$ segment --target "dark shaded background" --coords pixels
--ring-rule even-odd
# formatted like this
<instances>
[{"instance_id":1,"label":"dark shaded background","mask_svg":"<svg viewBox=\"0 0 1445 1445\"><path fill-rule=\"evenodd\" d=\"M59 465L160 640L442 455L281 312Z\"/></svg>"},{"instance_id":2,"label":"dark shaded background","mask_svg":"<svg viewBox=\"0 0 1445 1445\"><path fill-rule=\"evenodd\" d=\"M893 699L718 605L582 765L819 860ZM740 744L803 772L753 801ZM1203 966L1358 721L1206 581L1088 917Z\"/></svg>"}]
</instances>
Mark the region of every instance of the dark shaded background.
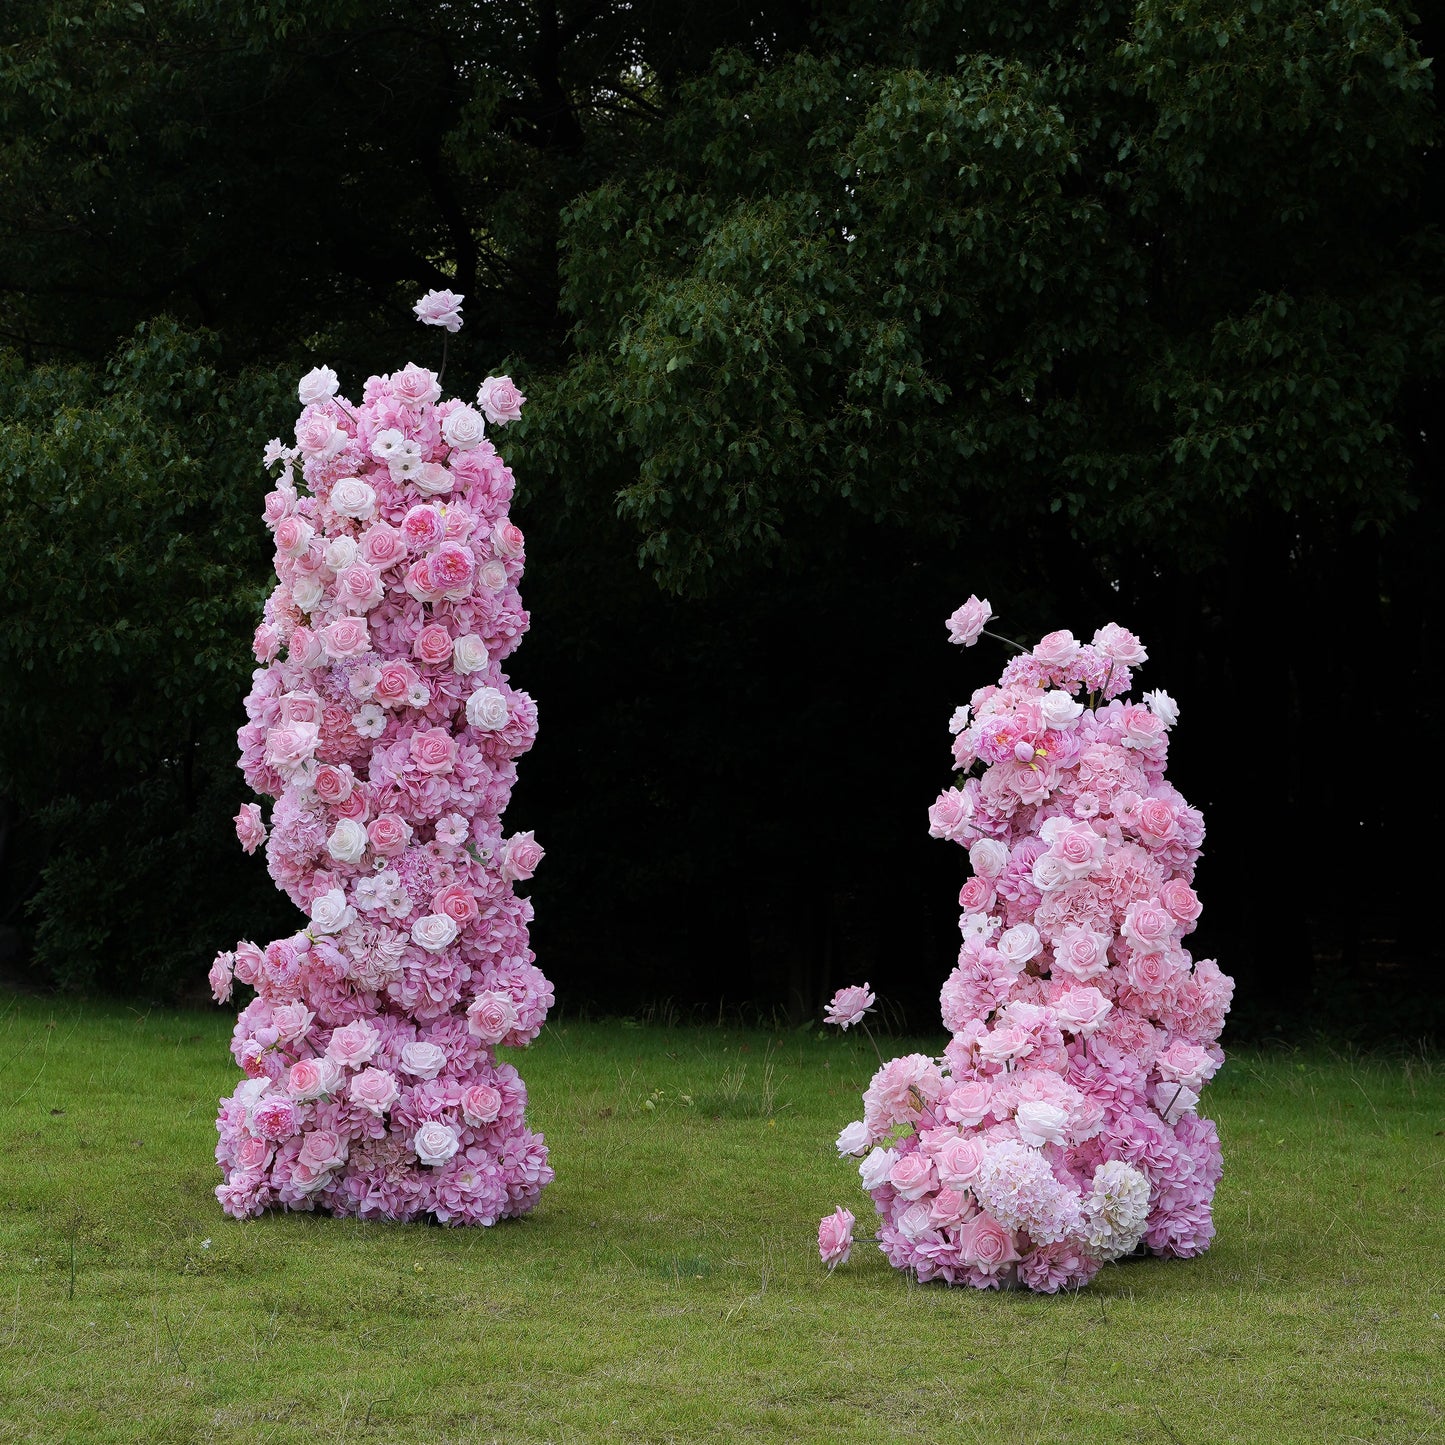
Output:
<instances>
[{"instance_id":1,"label":"dark shaded background","mask_svg":"<svg viewBox=\"0 0 1445 1445\"><path fill-rule=\"evenodd\" d=\"M546 421L588 332L610 334L639 303L601 285L565 310L558 261L570 204L609 183L629 206L647 166L674 165L678 117L707 100L720 48L767 73L796 53L845 56L885 25L948 57L962 16L980 49L1018 55L1096 35L1065 6L1045 7L1025 44L1023 9L1004 4L818 7L760 3L710 6L305 4L271 10L186 4L101 6L80 22L48 3L17 4L0 24L0 343L6 521L13 537L0 639L0 944L9 981L160 997L197 995L214 950L295 926L259 861L239 855L228 820L246 798L233 753L266 568L259 447L291 426L295 376L324 360L350 385L409 359L436 365L407 308L430 285L466 292L466 322L447 367L458 381L509 368ZM752 1008L807 1018L836 986L866 978L921 1028L953 959L963 851L927 838L925 809L950 777L948 715L1003 665L1002 648L950 648L942 621L970 591L988 596L1013 637L1122 621L1150 646L1142 681L1181 701L1170 775L1208 820L1198 947L1239 978L1234 1033L1417 1038L1438 1032L1444 1003L1424 844L1440 730L1439 157L1428 100L1398 122L1432 127L1387 207L1334 197L1324 230L1268 258L1271 286L1313 285L1344 252L1413 298L1406 382L1381 418L1397 440L1402 507L1391 521L1361 527L1370 499L1301 500L1290 512L1243 497L1154 534L1125 527L1104 547L1037 500L993 508L951 474L935 477L948 527L841 506L790 517L785 543L668 592L638 562L639 531L614 502L637 458L599 425L569 450L534 424L504 444L521 480L533 630L511 674L540 700L542 728L508 816L547 845L533 942L565 1008L623 1014L667 999L684 1009ZM1421 54L1437 53L1430 27L1396 11ZM1260 218L1289 176L1260 175Z\"/></svg>"}]
</instances>

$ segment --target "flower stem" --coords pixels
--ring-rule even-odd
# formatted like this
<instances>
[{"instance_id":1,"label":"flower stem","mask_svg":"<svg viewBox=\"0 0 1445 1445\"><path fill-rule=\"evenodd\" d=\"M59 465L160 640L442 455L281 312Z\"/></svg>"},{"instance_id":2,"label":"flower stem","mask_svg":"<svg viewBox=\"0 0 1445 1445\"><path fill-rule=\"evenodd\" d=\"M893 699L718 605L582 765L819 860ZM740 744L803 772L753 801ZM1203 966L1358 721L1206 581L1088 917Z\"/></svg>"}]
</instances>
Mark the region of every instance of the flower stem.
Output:
<instances>
[{"instance_id":1,"label":"flower stem","mask_svg":"<svg viewBox=\"0 0 1445 1445\"><path fill-rule=\"evenodd\" d=\"M1013 648L1021 652L1025 653L1029 650L1022 645L1000 634L995 633L987 629L981 629L981 635L990 637L995 640L1000 641Z\"/></svg>"}]
</instances>

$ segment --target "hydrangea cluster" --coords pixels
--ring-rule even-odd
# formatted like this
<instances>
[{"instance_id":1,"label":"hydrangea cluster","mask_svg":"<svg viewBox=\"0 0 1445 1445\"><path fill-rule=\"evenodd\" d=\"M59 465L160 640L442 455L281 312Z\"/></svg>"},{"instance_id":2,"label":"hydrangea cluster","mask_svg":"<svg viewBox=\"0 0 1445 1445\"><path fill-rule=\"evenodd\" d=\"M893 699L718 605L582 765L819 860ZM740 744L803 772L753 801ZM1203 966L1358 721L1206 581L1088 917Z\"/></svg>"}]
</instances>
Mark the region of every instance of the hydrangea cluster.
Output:
<instances>
[{"instance_id":1,"label":"hydrangea cluster","mask_svg":"<svg viewBox=\"0 0 1445 1445\"><path fill-rule=\"evenodd\" d=\"M516 759L534 743L537 708L501 671L529 624L517 590L524 564L524 537L507 515L514 479L485 432L518 417L524 399L506 376L487 379L474 405L443 397L439 376L415 364L367 380L360 405L342 398L334 371L320 367L301 379L294 447L271 441L263 461L280 474L264 505L278 579L254 638L258 663L239 736L242 770L254 791L273 800L269 831L254 802L237 815L237 834L248 852L265 843L271 876L309 919L301 931L262 947L248 941L216 957L210 981L220 1003L238 982L256 991L236 1025L231 1051L247 1077L219 1109L219 1199L226 1212L241 1219L275 1206L353 1216L485 1225L529 1210L552 1177L543 1137L526 1129L524 1082L494 1051L537 1036L554 997L527 944L532 907L513 887L531 876L543 853L530 832L504 836L501 820L516 776ZM438 292L417 305L419 319L455 331L461 298Z\"/></svg>"},{"instance_id":2,"label":"hydrangea cluster","mask_svg":"<svg viewBox=\"0 0 1445 1445\"><path fill-rule=\"evenodd\" d=\"M1224 1060L1218 1041L1234 987L1213 960L1193 960L1183 944L1201 913L1192 883L1204 833L1203 818L1165 778L1169 736L1179 710L1163 691L1129 702L1133 671L1147 656L1134 634L1111 623L1086 644L1060 630L1009 662L998 685L981 688L951 719L958 780L929 809L930 833L966 848L973 871L960 892L962 948L941 992L942 1021L953 1036L941 1059L915 1053L884 1062L863 1096L864 1116L839 1135L839 1152L855 1156L880 1220L879 1246L892 1264L919 1277L985 1288L1018 1285L1045 1292L1087 1284L1103 1263L1139 1249L1181 1257L1199 1254L1212 1239L1211 1202L1222 1168L1216 1129L1196 1112L1201 1090ZM992 616L988 603L972 597L947 623L953 641L972 646ZM820 1251L830 1267L848 1256L841 1210L820 1229Z\"/></svg>"}]
</instances>

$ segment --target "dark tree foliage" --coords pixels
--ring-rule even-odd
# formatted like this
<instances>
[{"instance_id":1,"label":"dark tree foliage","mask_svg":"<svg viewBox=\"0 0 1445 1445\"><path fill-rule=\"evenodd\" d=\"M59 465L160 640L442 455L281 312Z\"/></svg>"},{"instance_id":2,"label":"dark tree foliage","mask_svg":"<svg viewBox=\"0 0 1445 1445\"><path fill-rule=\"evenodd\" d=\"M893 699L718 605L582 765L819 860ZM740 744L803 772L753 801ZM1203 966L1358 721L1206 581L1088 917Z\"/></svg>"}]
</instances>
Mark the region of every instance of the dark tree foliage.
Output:
<instances>
[{"instance_id":1,"label":"dark tree foliage","mask_svg":"<svg viewBox=\"0 0 1445 1445\"><path fill-rule=\"evenodd\" d=\"M971 590L990 596L1015 636L1118 618L1151 642L1148 673L1185 705L1172 774L1207 814L1205 942L1241 980L1240 1022L1297 1027L1301 985L1320 985L1316 1017L1363 1018L1372 991L1422 1032L1441 996L1391 858L1413 823L1414 793L1374 777L1431 756L1438 736L1440 183L1430 35L1405 9L1340 0L1140 0L1124 6L979 0L421 6L336 0L232 6L22 3L0 18L0 296L7 517L31 551L4 564L18 604L1 633L0 788L13 822L1 878L9 923L23 901L41 975L127 987L198 977L210 950L260 922L275 892L231 843L228 818L245 796L232 765L250 628L265 575L256 450L287 424L291 378L324 360L355 385L371 366L439 359L408 313L421 288L447 285L469 297L448 370L512 370L533 402L504 442L522 483L533 629L515 676L542 700L542 735L511 812L548 845L535 939L562 998L621 1010L660 996L810 1007L837 983L867 976L927 1022L956 944L957 852L926 838L923 810L948 777L946 717L1003 659L949 648L940 621ZM33 581L35 560L85 576L109 647L133 628L135 654L80 658L74 614ZM107 560L110 529L149 564L190 547L163 579L175 629L160 647L144 580Z\"/></svg>"}]
</instances>

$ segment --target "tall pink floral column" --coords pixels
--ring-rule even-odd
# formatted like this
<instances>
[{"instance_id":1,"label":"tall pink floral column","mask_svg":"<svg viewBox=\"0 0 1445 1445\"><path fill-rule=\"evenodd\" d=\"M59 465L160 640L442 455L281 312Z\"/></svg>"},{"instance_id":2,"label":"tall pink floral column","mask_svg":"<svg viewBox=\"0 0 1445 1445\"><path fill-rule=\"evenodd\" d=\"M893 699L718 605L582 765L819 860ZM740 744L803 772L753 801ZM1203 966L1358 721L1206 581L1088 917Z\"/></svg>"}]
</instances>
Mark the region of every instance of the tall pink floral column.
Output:
<instances>
[{"instance_id":1,"label":"tall pink floral column","mask_svg":"<svg viewBox=\"0 0 1445 1445\"><path fill-rule=\"evenodd\" d=\"M972 871L960 892L962 947L941 992L942 1021L953 1037L939 1059L916 1053L885 1062L863 1096L863 1116L838 1137L839 1154L858 1156L860 1176L879 1218L878 1244L892 1264L919 1277L984 1288L1018 1285L1045 1292L1086 1284L1103 1264L1142 1247L1161 1255L1192 1256L1207 1248L1213 1235L1211 1200L1222 1170L1217 1131L1197 1110L1202 1089L1224 1060L1218 1041L1234 987L1212 959L1194 960L1184 943L1202 910L1192 884L1204 831L1203 818L1165 777L1170 734L1179 710L1164 691L1127 699L1146 650L1128 630L1110 623L1084 644L1065 631L1051 633L1007 665L997 686L982 687L952 717L956 781L929 809L930 833L966 848ZM820 1225L819 1252L831 1268L848 1259L854 1216L842 1207ZM953 642L972 646L992 616L988 603L972 597L947 622ZM829 1018L844 1028L862 1021L873 1000L866 988L840 992Z\"/></svg>"},{"instance_id":2,"label":"tall pink floral column","mask_svg":"<svg viewBox=\"0 0 1445 1445\"><path fill-rule=\"evenodd\" d=\"M239 738L247 783L273 802L269 833L256 803L241 809L237 833L249 852L265 841L271 876L308 918L293 936L220 954L210 973L217 1001L229 999L235 980L256 990L236 1025L231 1051L247 1077L219 1109L219 1199L226 1213L245 1218L273 1206L367 1217L485 1225L530 1210L552 1175L543 1138L526 1129L524 1082L494 1051L535 1039L554 997L527 944L532 905L513 891L543 856L531 833L504 835L502 820L521 756L535 741L536 705L501 670L529 625L517 588L524 567L524 537L507 515L514 480L485 433L518 417L524 399L506 376L487 379L472 405L445 398L432 371L414 364L367 380L359 404L345 400L329 367L302 378L294 447L271 441L263 460L280 478L264 504L278 579L254 638L258 667ZM416 305L421 321L456 331L461 298L435 291Z\"/></svg>"}]
</instances>

